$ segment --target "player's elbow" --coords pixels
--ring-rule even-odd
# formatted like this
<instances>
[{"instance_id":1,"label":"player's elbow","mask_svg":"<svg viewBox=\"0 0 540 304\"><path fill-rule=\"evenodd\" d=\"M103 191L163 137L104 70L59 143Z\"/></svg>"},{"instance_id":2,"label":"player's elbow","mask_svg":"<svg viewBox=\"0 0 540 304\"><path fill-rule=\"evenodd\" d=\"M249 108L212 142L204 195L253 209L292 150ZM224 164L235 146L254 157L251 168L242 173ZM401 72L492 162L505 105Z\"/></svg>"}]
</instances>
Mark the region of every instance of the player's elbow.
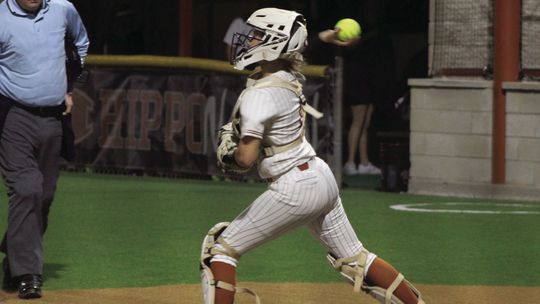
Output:
<instances>
[{"instance_id":1,"label":"player's elbow","mask_svg":"<svg viewBox=\"0 0 540 304\"><path fill-rule=\"evenodd\" d=\"M250 157L245 154L239 153L237 152L235 155L235 160L238 166L245 168L248 168L252 167L256 160L251 157Z\"/></svg>"},{"instance_id":2,"label":"player's elbow","mask_svg":"<svg viewBox=\"0 0 540 304\"><path fill-rule=\"evenodd\" d=\"M251 137L243 137L240 142L238 149L235 154L235 159L238 165L244 168L249 168L253 166L257 160L259 155L260 139L255 138Z\"/></svg>"}]
</instances>

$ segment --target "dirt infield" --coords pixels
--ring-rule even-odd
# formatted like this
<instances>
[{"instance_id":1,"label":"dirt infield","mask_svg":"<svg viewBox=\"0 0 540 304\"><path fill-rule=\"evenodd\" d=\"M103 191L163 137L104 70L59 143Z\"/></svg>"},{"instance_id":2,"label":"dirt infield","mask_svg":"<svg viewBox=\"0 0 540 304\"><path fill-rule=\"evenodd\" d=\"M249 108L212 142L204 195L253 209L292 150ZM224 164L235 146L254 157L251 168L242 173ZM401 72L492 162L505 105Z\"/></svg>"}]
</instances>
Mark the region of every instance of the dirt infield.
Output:
<instances>
[{"instance_id":1,"label":"dirt infield","mask_svg":"<svg viewBox=\"0 0 540 304\"><path fill-rule=\"evenodd\" d=\"M31 303L72 304L172 304L184 303L188 304L201 303L199 285L173 285L160 287L142 288L108 289L74 290L45 290L43 299L30 301ZM263 304L299 304L340 303L338 304L378 303L366 295L353 293L351 287L343 283L320 284L308 283L243 283L242 286L253 288L259 293ZM416 286L423 292L427 304L492 304L514 303L518 304L533 303L540 303L540 287L529 287L459 286L425 285L420 284ZM15 294L0 293L0 303L29 303L29 301L18 300ZM236 304L255 303L249 296L239 295Z\"/></svg>"}]
</instances>

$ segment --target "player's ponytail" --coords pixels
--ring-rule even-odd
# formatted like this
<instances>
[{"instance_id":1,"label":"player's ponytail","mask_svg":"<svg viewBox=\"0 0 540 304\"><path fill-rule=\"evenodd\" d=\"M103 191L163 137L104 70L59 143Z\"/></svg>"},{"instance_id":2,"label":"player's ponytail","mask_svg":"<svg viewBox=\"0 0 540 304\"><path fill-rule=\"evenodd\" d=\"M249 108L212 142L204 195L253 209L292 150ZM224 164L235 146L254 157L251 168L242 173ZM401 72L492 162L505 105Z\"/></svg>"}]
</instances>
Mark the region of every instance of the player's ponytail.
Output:
<instances>
[{"instance_id":1,"label":"player's ponytail","mask_svg":"<svg viewBox=\"0 0 540 304\"><path fill-rule=\"evenodd\" d=\"M298 15L293 23L290 33L290 38L283 50L283 52L280 56L280 58L285 60L288 71L292 73L300 81L305 81L305 77L301 71L305 63L304 58L301 52L303 52L307 44L307 36L306 23L305 19L302 15Z\"/></svg>"},{"instance_id":2,"label":"player's ponytail","mask_svg":"<svg viewBox=\"0 0 540 304\"><path fill-rule=\"evenodd\" d=\"M285 69L295 76L299 81L304 82L306 78L305 77L302 73L302 69L305 64L304 58L302 54L298 52L287 54L288 55L281 58L284 63Z\"/></svg>"}]
</instances>

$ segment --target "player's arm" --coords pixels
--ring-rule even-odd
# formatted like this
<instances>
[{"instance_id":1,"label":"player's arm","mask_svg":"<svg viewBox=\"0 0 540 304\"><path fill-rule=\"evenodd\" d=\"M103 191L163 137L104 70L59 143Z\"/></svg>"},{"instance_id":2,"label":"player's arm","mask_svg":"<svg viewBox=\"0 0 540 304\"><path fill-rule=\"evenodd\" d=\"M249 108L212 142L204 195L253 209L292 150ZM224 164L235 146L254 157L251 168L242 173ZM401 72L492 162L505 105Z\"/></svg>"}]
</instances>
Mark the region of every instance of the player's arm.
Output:
<instances>
[{"instance_id":1,"label":"player's arm","mask_svg":"<svg viewBox=\"0 0 540 304\"><path fill-rule=\"evenodd\" d=\"M261 139L254 137L249 136L245 136L240 140L238 148L235 153L235 161L240 167L249 168L256 162L259 156L261 143Z\"/></svg>"},{"instance_id":2,"label":"player's arm","mask_svg":"<svg viewBox=\"0 0 540 304\"><path fill-rule=\"evenodd\" d=\"M329 43L340 46L349 46L357 44L359 42L359 38L351 39L347 41L342 41L338 39L338 37L339 29L329 29L318 33L318 36L320 40L326 43Z\"/></svg>"}]
</instances>

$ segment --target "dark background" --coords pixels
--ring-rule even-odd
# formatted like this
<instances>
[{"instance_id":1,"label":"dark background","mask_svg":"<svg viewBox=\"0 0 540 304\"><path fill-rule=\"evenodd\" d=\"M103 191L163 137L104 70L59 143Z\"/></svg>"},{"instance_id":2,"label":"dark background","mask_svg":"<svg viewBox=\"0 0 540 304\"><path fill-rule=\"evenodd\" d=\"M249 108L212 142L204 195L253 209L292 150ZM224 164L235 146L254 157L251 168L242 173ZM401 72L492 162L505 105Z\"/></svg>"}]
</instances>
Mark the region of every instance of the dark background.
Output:
<instances>
[{"instance_id":1,"label":"dark background","mask_svg":"<svg viewBox=\"0 0 540 304\"><path fill-rule=\"evenodd\" d=\"M390 77L393 83L387 87L391 94L384 100L377 101L370 131L370 157L375 164L380 164L379 149L381 143L395 140L388 137L388 132L401 132L401 139L408 143L409 120L408 115L408 98L400 107L395 106L397 99L408 94L407 78L422 78L427 76L427 59L429 0L300 0L282 1L252 0L192 0L192 57L226 60L225 45L222 41L230 22L238 16L248 16L257 9L264 7L276 7L294 10L303 14L307 18L310 43L306 56L308 64L323 64L332 65L336 53L328 49L317 49L317 32L333 27L338 20L344 18L354 18L361 24L364 38L376 31L381 32L392 49L390 57L379 61L391 61L393 67ZM79 12L88 31L91 43L90 54L140 54L174 56L179 56L179 37L180 21L179 0L72 0ZM350 111L345 111L345 127L350 119ZM374 48L364 47L369 50Z\"/></svg>"},{"instance_id":2,"label":"dark background","mask_svg":"<svg viewBox=\"0 0 540 304\"><path fill-rule=\"evenodd\" d=\"M393 50L393 58L387 59L395 62L395 81L399 90L403 90L405 78L425 76L427 68L428 0L292 0L288 1L248 0L192 0L192 9L192 57L226 60L224 43L222 41L229 24L235 17L248 15L255 10L262 7L276 7L295 10L307 17L310 40L316 39L319 31L330 28L341 18L355 18L361 25L365 36L375 28L382 30L392 40ZM72 0L79 12L87 28L91 41L90 54L142 54L179 56L179 32L180 16L178 0ZM307 61L312 64L333 64L333 54L318 51L308 52Z\"/></svg>"},{"instance_id":3,"label":"dark background","mask_svg":"<svg viewBox=\"0 0 540 304\"><path fill-rule=\"evenodd\" d=\"M428 0L311 0L299 1L205 0L193 0L193 25L193 57L220 59L225 59L222 40L229 24L236 16L247 15L260 7L276 7L295 10L307 16L309 33L313 38L316 32L330 28L341 18L353 18L359 21L365 32L375 25L380 24L392 35L417 35L417 40L426 39L428 24ZM179 13L179 0L71 0L79 12L88 30L91 41L90 52L94 54L139 54L178 55ZM411 47L401 42L397 42L401 48Z\"/></svg>"}]
</instances>

